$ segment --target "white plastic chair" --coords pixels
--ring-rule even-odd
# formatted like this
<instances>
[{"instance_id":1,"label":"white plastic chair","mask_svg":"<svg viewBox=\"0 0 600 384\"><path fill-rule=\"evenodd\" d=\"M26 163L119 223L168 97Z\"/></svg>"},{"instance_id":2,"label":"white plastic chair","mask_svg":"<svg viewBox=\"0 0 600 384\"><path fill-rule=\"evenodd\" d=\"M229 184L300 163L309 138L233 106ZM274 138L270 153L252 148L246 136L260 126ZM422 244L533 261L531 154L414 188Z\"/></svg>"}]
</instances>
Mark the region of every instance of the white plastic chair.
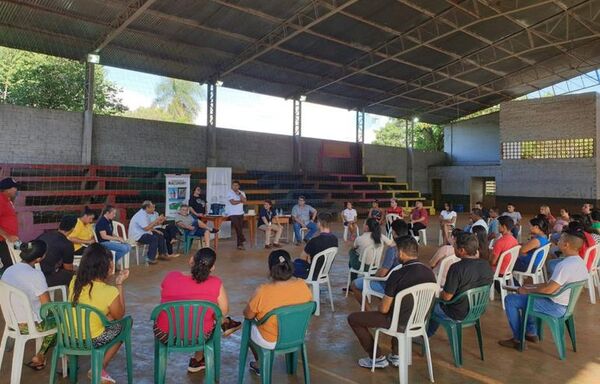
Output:
<instances>
[{"instance_id":1,"label":"white plastic chair","mask_svg":"<svg viewBox=\"0 0 600 384\"><path fill-rule=\"evenodd\" d=\"M420 242L421 244L426 246L427 244L427 232L426 228L424 228L418 231L419 236L413 236L417 242L418 243Z\"/></svg>"},{"instance_id":2,"label":"white plastic chair","mask_svg":"<svg viewBox=\"0 0 600 384\"><path fill-rule=\"evenodd\" d=\"M437 284L433 283L423 283L400 291L395 297L392 320L389 328L376 328L373 353L373 364L371 370L375 371L375 363L380 332L395 338L398 340L398 346L400 361L398 368L400 384L408 384L408 365L412 363L412 339L415 337L422 337L424 344L430 382L434 382L430 348L428 337L426 331L426 327L433 301L438 294L439 288ZM413 305L411 313L407 323L402 332L398 331L401 304L403 298L409 295L413 297Z\"/></svg>"},{"instance_id":3,"label":"white plastic chair","mask_svg":"<svg viewBox=\"0 0 600 384\"><path fill-rule=\"evenodd\" d=\"M596 244L595 245L587 249L584 255L584 262L587 268L587 266L590 258L593 257L590 269L588 271L588 287L591 304L596 304L596 300L594 286L598 287L598 291L600 296L600 284L598 284L600 281L598 274L598 264L600 260L600 245ZM592 255L593 249L595 251L593 256Z\"/></svg>"},{"instance_id":4,"label":"white plastic chair","mask_svg":"<svg viewBox=\"0 0 600 384\"><path fill-rule=\"evenodd\" d=\"M346 241L347 241L349 232L349 230L348 226L344 225L343 240ZM357 223L356 228L356 237L360 236L360 233L359 226Z\"/></svg>"},{"instance_id":5,"label":"white plastic chair","mask_svg":"<svg viewBox=\"0 0 600 384\"><path fill-rule=\"evenodd\" d=\"M308 232L308 228L300 228L301 239L297 241L299 241L299 242L304 240L304 238ZM292 238L292 242L295 243L296 241L295 231L291 231L293 232Z\"/></svg>"},{"instance_id":6,"label":"white plastic chair","mask_svg":"<svg viewBox=\"0 0 600 384\"><path fill-rule=\"evenodd\" d=\"M363 285L361 307L361 311L365 311L366 302L371 303L371 297L373 296L381 298L385 295L372 289L370 284L374 281L379 281L383 282L387 281L391 273L401 268L403 264L399 264L391 270L388 273L385 277L380 277L372 276L363 278Z\"/></svg>"},{"instance_id":7,"label":"white plastic chair","mask_svg":"<svg viewBox=\"0 0 600 384\"><path fill-rule=\"evenodd\" d=\"M388 238L392 238L392 228L391 226L393 222L402 218L400 215L392 213L388 214L386 214L385 219L386 220L387 236Z\"/></svg>"},{"instance_id":8,"label":"white plastic chair","mask_svg":"<svg viewBox=\"0 0 600 384\"><path fill-rule=\"evenodd\" d=\"M505 285L510 286L514 286L513 279L513 269L519 254L521 247L519 244L506 251L501 254L497 262L496 271L495 269L492 286L490 290L490 300L493 301L495 294L495 290L494 286L496 281L499 283L502 303L502 308L505 309L504 299L507 294L507 290L502 287ZM505 273L501 276L501 269L503 262L506 257L511 257L510 262L506 269Z\"/></svg>"},{"instance_id":9,"label":"white plastic chair","mask_svg":"<svg viewBox=\"0 0 600 384\"><path fill-rule=\"evenodd\" d=\"M364 252L360 255L361 263L359 270L356 270L350 267L348 274L346 292L346 297L348 296L351 280L351 274L354 273L364 277L369 277L374 275L378 269L381 262L384 246L383 244L378 245L380 246L371 245L365 248ZM366 259L370 259L373 261L370 265L366 264ZM368 268L365 272L365 266L369 265Z\"/></svg>"},{"instance_id":10,"label":"white plastic chair","mask_svg":"<svg viewBox=\"0 0 600 384\"><path fill-rule=\"evenodd\" d=\"M492 250L497 240L497 238L493 238L495 239L490 240L488 246L489 249Z\"/></svg>"},{"instance_id":11,"label":"white plastic chair","mask_svg":"<svg viewBox=\"0 0 600 384\"><path fill-rule=\"evenodd\" d=\"M525 277L531 277L533 284L543 283L545 281L543 269L545 262L550 250L550 243L549 243L535 250L532 256L527 269L525 272L517 271L513 271L513 274L522 287L524 280ZM534 271L534 263L537 259L541 251L543 253L542 257Z\"/></svg>"},{"instance_id":12,"label":"white plastic chair","mask_svg":"<svg viewBox=\"0 0 600 384\"><path fill-rule=\"evenodd\" d=\"M57 333L57 329L52 329L45 331L38 331L33 316L33 311L32 306L26 294L20 290L4 282L0 281L0 306L5 322L4 330L0 344L0 369L6 350L7 341L9 337L15 340L13 351L12 367L11 371L10 384L19 384L21 380L21 375L26 342L33 339L36 341L36 353L41 346L44 337ZM19 323L11 303L17 301L22 304L27 315L27 320L28 334L21 334L19 327ZM52 299L55 291L61 291L65 301L66 297L66 289L63 285L56 287L51 287L48 289ZM63 377L66 377L67 373L66 359L63 355L62 360L62 365Z\"/></svg>"},{"instance_id":13,"label":"white plastic chair","mask_svg":"<svg viewBox=\"0 0 600 384\"><path fill-rule=\"evenodd\" d=\"M313 300L316 304L315 316L320 316L320 284L327 284L332 311L334 311L334 307L331 286L329 277L329 273L333 262L338 251L338 247L331 247L319 253L312 258L310 270L308 276L305 280L306 283L311 286L313 296ZM316 279L313 279L317 262L319 259L324 259L323 263Z\"/></svg>"},{"instance_id":14,"label":"white plastic chair","mask_svg":"<svg viewBox=\"0 0 600 384\"><path fill-rule=\"evenodd\" d=\"M127 232L125 228L124 224L121 223L113 220L113 225L115 229L116 234L121 237L128 243L128 239ZM126 269L129 269L130 263L130 252L128 252L122 257L120 262L121 262L122 267ZM139 264L139 258L136 252L136 260L138 266Z\"/></svg>"},{"instance_id":15,"label":"white plastic chair","mask_svg":"<svg viewBox=\"0 0 600 384\"><path fill-rule=\"evenodd\" d=\"M17 263L21 262L21 258L20 255L21 251L16 249L15 250L14 243L7 241L6 242L7 247L8 245L9 251L13 265L17 264Z\"/></svg>"},{"instance_id":16,"label":"white plastic chair","mask_svg":"<svg viewBox=\"0 0 600 384\"><path fill-rule=\"evenodd\" d=\"M450 267L453 264L460 261L460 258L454 255L450 255L441 260L439 264L439 269L436 278L438 285L442 288L444 287L447 274Z\"/></svg>"}]
</instances>

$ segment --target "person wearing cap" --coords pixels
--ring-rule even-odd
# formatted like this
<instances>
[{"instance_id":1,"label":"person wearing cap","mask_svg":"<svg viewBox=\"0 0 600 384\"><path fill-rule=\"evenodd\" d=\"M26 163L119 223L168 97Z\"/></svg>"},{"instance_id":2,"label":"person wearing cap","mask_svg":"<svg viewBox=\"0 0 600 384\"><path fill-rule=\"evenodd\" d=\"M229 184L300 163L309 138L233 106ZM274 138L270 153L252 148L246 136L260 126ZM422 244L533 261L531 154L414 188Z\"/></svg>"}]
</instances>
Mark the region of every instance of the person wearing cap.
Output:
<instances>
[{"instance_id":1,"label":"person wearing cap","mask_svg":"<svg viewBox=\"0 0 600 384\"><path fill-rule=\"evenodd\" d=\"M75 255L82 255L85 248L86 247L96 242L94 235L94 230L92 224L96 214L86 206L78 219L74 229L70 234L68 238L73 244Z\"/></svg>"},{"instance_id":2,"label":"person wearing cap","mask_svg":"<svg viewBox=\"0 0 600 384\"><path fill-rule=\"evenodd\" d=\"M46 232L36 239L46 242L46 257L39 263L44 274L49 287L64 285L68 285L74 274L74 268L73 264L74 256L74 249L73 244L68 238L74 229L78 218L74 215L66 215L61 220L58 230Z\"/></svg>"},{"instance_id":3,"label":"person wearing cap","mask_svg":"<svg viewBox=\"0 0 600 384\"><path fill-rule=\"evenodd\" d=\"M3 271L13 264L8 243L14 243L19 240L18 233L18 222L16 213L13 202L17 194L18 184L13 178L6 178L0 181L0 259L2 263L1 271Z\"/></svg>"}]
</instances>

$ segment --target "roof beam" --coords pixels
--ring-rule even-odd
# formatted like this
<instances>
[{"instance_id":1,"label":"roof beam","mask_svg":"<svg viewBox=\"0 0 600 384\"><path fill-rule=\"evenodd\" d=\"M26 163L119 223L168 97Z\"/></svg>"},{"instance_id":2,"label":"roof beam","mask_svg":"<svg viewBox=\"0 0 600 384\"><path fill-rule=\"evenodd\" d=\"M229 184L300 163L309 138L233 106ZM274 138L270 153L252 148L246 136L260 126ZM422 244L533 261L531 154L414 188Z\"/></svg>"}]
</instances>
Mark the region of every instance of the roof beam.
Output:
<instances>
[{"instance_id":1,"label":"roof beam","mask_svg":"<svg viewBox=\"0 0 600 384\"><path fill-rule=\"evenodd\" d=\"M266 35L247 48L229 63L222 67L211 77L222 77L226 76L242 66L252 61L271 50L325 20L358 1L359 0L319 0L310 3L276 27ZM327 4L327 1L331 2L332 8L323 9L322 4Z\"/></svg>"},{"instance_id":2,"label":"roof beam","mask_svg":"<svg viewBox=\"0 0 600 384\"><path fill-rule=\"evenodd\" d=\"M109 30L94 42L90 51L98 53L113 40L135 20L145 12L156 0L133 0L127 5L125 10L117 16L117 18L111 22Z\"/></svg>"}]
</instances>

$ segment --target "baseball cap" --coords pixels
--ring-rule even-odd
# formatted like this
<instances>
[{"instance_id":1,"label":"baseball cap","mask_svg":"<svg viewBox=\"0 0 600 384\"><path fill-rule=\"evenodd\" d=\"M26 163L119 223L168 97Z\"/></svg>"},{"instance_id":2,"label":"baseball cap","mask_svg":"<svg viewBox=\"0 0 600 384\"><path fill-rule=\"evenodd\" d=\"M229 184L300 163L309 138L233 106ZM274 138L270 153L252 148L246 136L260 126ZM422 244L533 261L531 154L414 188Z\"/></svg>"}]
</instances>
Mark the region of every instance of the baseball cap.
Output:
<instances>
[{"instance_id":1,"label":"baseball cap","mask_svg":"<svg viewBox=\"0 0 600 384\"><path fill-rule=\"evenodd\" d=\"M14 178L12 178L8 177L10 178L5 178L0 181L0 190L5 190L15 187L13 188L17 188L20 186L19 185Z\"/></svg>"}]
</instances>

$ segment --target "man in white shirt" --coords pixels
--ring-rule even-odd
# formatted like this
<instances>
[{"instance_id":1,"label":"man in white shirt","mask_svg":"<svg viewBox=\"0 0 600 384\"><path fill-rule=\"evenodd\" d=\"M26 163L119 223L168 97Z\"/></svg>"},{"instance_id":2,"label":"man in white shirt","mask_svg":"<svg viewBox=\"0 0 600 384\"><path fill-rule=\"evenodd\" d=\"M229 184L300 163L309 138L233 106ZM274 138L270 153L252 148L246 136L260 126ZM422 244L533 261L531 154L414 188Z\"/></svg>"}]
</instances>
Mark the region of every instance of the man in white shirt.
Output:
<instances>
[{"instance_id":1,"label":"man in white shirt","mask_svg":"<svg viewBox=\"0 0 600 384\"><path fill-rule=\"evenodd\" d=\"M164 236L154 228L161 225L166 221L164 215L155 216L155 206L151 201L147 200L142 203L142 208L131 218L129 225L129 238L135 240L136 242L148 245L148 252L145 259L148 264L152 265L157 263L157 251L159 255L158 258L164 260L168 260L166 242Z\"/></svg>"},{"instance_id":2,"label":"man in white shirt","mask_svg":"<svg viewBox=\"0 0 600 384\"><path fill-rule=\"evenodd\" d=\"M472 231L473 227L478 226L483 226L485 229L487 233L488 230L488 226L487 222L483 219L483 214L482 210L477 208L473 208L470 215L471 223L472 223L467 231L472 233Z\"/></svg>"},{"instance_id":3,"label":"man in white shirt","mask_svg":"<svg viewBox=\"0 0 600 384\"><path fill-rule=\"evenodd\" d=\"M508 295L505 299L505 310L512 333L512 339L498 341L501 346L520 349L522 317L520 313L525 311L527 304L527 293L538 293L551 295L557 292L564 286L573 282L586 281L588 277L587 269L583 260L579 255L579 251L585 240L583 226L572 226L562 232L558 245L565 257L557 266L548 282L539 284L520 287L517 294ZM570 296L570 289L555 297L536 298L534 302L534 310L557 318L563 316L566 312ZM525 339L534 343L539 341L537 328L535 322L530 317L527 321Z\"/></svg>"},{"instance_id":4,"label":"man in white shirt","mask_svg":"<svg viewBox=\"0 0 600 384\"><path fill-rule=\"evenodd\" d=\"M236 231L237 241L237 250L244 250L245 237L243 233L244 211L244 204L247 200L244 192L240 190L240 182L235 179L232 183L232 187L226 197L225 211L231 222L232 227Z\"/></svg>"}]
</instances>

